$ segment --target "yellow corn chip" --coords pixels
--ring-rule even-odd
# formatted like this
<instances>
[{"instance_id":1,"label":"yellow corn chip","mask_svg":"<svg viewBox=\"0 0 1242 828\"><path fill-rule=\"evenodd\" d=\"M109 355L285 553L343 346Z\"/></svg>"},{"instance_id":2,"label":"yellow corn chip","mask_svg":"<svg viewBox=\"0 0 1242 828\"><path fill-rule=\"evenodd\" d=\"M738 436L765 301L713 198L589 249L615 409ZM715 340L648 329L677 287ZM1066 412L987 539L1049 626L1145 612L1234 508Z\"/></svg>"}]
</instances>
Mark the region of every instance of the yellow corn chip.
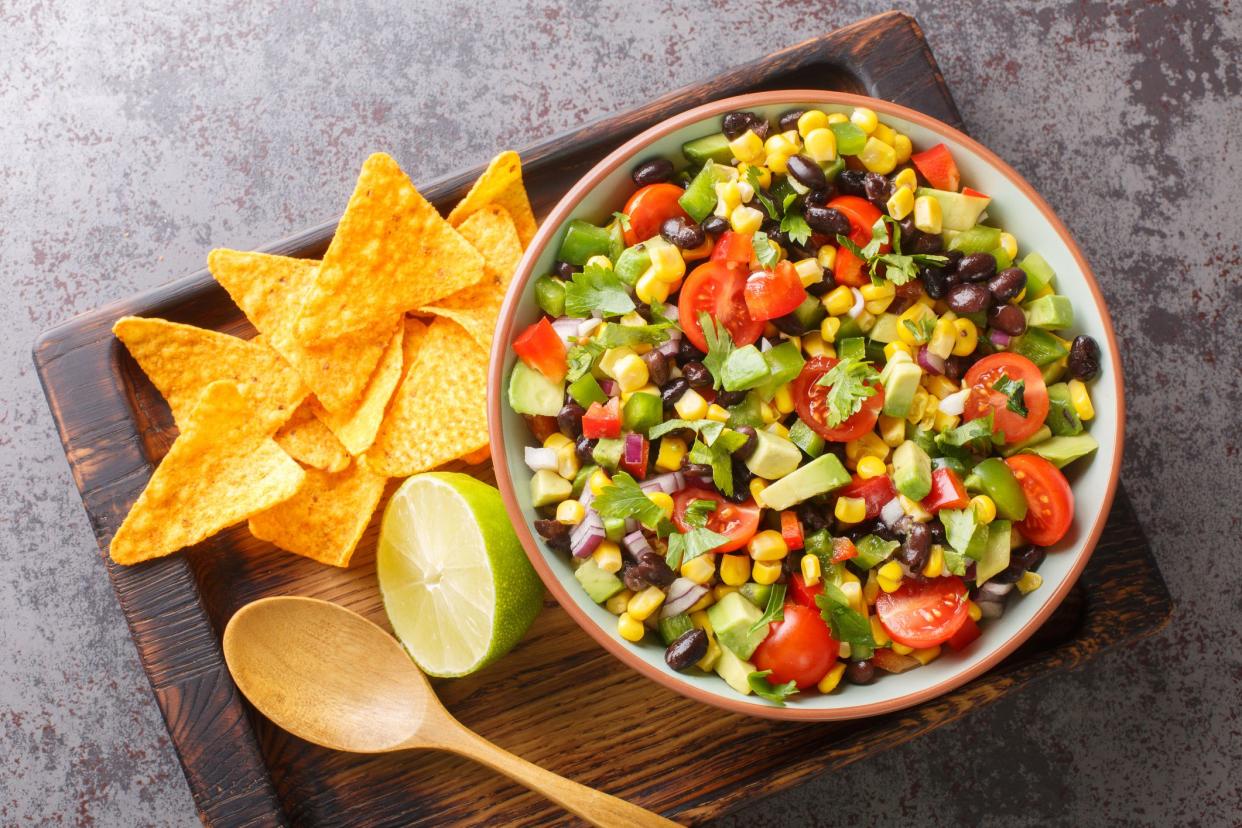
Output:
<instances>
[{"instance_id":1,"label":"yellow corn chip","mask_svg":"<svg viewBox=\"0 0 1242 828\"><path fill-rule=\"evenodd\" d=\"M356 456L365 451L373 441L387 405L401 378L403 371L403 334L406 326L400 325L392 336L376 369L365 389L358 405L350 410L337 413L330 412L313 398L309 402L316 415L332 432L349 453Z\"/></svg>"},{"instance_id":2,"label":"yellow corn chip","mask_svg":"<svg viewBox=\"0 0 1242 828\"><path fill-rule=\"evenodd\" d=\"M232 382L220 381L209 384L189 415L179 435L112 539L110 549L111 559L120 564L131 564L166 555L197 543L223 529L270 508L294 495L302 484L306 473L272 440L268 429L251 403Z\"/></svg>"},{"instance_id":3,"label":"yellow corn chip","mask_svg":"<svg viewBox=\"0 0 1242 828\"><path fill-rule=\"evenodd\" d=\"M366 457L372 470L389 476L403 477L435 467L478 450L488 443L485 403L488 354L463 327L448 318L437 318L431 323L417 358L400 385L377 436Z\"/></svg>"},{"instance_id":4,"label":"yellow corn chip","mask_svg":"<svg viewBox=\"0 0 1242 828\"><path fill-rule=\"evenodd\" d=\"M209 383L221 380L232 381L251 402L266 431L270 433L291 417L308 392L298 375L263 339L245 340L226 334L155 318L125 317L114 323L113 331L169 404L176 424L181 428Z\"/></svg>"},{"instance_id":5,"label":"yellow corn chip","mask_svg":"<svg viewBox=\"0 0 1242 828\"><path fill-rule=\"evenodd\" d=\"M319 266L317 261L222 249L212 250L208 260L211 272L254 326L300 375L323 407L330 411L345 412L356 406L392 335L393 328L358 331L316 347L298 339L294 331L305 293L314 282Z\"/></svg>"},{"instance_id":6,"label":"yellow corn chip","mask_svg":"<svg viewBox=\"0 0 1242 828\"><path fill-rule=\"evenodd\" d=\"M299 338L318 345L353 332L381 327L390 332L402 314L449 295L483 279L482 258L418 192L390 155L377 153L365 161L354 192L324 258L313 286L306 294L296 327Z\"/></svg>"},{"instance_id":7,"label":"yellow corn chip","mask_svg":"<svg viewBox=\"0 0 1242 828\"><path fill-rule=\"evenodd\" d=\"M305 482L294 496L250 518L249 527L253 535L286 550L332 566L346 567L376 508L384 491L386 478L371 471L362 457L341 472L330 473L315 469L307 469Z\"/></svg>"},{"instance_id":8,"label":"yellow corn chip","mask_svg":"<svg viewBox=\"0 0 1242 828\"><path fill-rule=\"evenodd\" d=\"M407 317L404 321L405 328L402 343L402 379L415 362L424 342L428 326L421 321L417 319Z\"/></svg>"},{"instance_id":9,"label":"yellow corn chip","mask_svg":"<svg viewBox=\"0 0 1242 828\"><path fill-rule=\"evenodd\" d=\"M512 219L504 209L495 205L487 205L464 220L458 229L462 235L484 257L485 273L484 280L436 303L419 309L420 311L450 318L462 325L484 349L490 352L493 336L504 296L522 255L521 245Z\"/></svg>"},{"instance_id":10,"label":"yellow corn chip","mask_svg":"<svg viewBox=\"0 0 1242 828\"><path fill-rule=\"evenodd\" d=\"M316 415L316 409L308 398L294 413L290 420L275 433L274 439L290 456L304 465L331 472L341 471L349 465L351 458L345 447L326 425Z\"/></svg>"},{"instance_id":11,"label":"yellow corn chip","mask_svg":"<svg viewBox=\"0 0 1242 828\"><path fill-rule=\"evenodd\" d=\"M522 182L520 157L514 151L505 151L495 157L461 202L453 209L448 218L450 224L457 227L470 215L489 204L494 204L504 208L512 216L523 250L529 244L536 232L537 226L527 193Z\"/></svg>"}]
</instances>

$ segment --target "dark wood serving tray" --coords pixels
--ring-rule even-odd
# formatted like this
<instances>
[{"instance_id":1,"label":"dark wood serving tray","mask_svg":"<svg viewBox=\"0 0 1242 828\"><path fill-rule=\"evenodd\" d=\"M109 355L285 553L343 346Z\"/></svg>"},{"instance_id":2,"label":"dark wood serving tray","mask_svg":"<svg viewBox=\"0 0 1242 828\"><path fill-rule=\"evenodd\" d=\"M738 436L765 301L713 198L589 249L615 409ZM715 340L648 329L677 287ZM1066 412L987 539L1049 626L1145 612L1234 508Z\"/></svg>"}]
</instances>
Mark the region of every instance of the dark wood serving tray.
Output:
<instances>
[{"instance_id":1,"label":"dark wood serving tray","mask_svg":"<svg viewBox=\"0 0 1242 828\"><path fill-rule=\"evenodd\" d=\"M538 764L687 823L698 823L931 730L1054 671L1073 667L1097 652L1154 633L1166 623L1173 605L1124 491L1119 491L1102 539L1076 588L1045 626L1013 656L979 679L923 706L880 718L833 724L787 724L733 715L689 701L635 675L601 649L551 602L513 654L475 677L437 684L449 710L484 736ZM330 569L256 541L242 528L226 532L185 553L132 568L107 566L203 821L211 825L328 825L495 824L546 825L567 818L546 801L465 760L429 752L370 757L327 752L278 730L241 699L221 659L220 634L231 613L253 599L272 594L310 594L352 606L385 626L374 577L374 525L349 570ZM205 270L158 289L89 313L42 334L33 353L71 468L100 546L103 550L175 435L166 405L109 332L114 319L127 314L156 316L244 335L251 331L240 313ZM615 145L670 115L706 101L754 90L802 87L844 90L893 100L959 127L963 124L920 29L911 17L891 12L803 43L520 153L535 212L543 214L581 174ZM335 227L330 222L267 248L272 253L318 258ZM480 171L472 170L421 187L442 210L454 204ZM470 469L488 479L489 467Z\"/></svg>"}]
</instances>

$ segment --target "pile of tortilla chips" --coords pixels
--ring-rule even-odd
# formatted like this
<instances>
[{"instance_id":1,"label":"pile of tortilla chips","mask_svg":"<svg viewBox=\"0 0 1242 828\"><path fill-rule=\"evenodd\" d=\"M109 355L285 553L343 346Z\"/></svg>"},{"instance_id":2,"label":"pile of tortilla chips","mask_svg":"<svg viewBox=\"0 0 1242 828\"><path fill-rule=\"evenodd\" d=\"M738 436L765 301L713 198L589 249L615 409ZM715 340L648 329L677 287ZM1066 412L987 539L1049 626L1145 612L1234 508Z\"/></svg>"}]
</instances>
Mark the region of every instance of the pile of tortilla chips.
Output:
<instances>
[{"instance_id":1,"label":"pile of tortilla chips","mask_svg":"<svg viewBox=\"0 0 1242 828\"><path fill-rule=\"evenodd\" d=\"M131 564L173 553L244 520L254 536L328 565L347 566L392 477L404 477L460 459L477 463L486 457L488 442L485 404L488 355L503 295L536 226L515 152L499 155L446 220L424 199L392 158L380 153L367 158L335 235L321 262L218 248L209 255L209 269L259 333L250 340L159 319L125 317L113 330L167 401L180 434L114 536L110 552L116 563Z\"/></svg>"}]
</instances>

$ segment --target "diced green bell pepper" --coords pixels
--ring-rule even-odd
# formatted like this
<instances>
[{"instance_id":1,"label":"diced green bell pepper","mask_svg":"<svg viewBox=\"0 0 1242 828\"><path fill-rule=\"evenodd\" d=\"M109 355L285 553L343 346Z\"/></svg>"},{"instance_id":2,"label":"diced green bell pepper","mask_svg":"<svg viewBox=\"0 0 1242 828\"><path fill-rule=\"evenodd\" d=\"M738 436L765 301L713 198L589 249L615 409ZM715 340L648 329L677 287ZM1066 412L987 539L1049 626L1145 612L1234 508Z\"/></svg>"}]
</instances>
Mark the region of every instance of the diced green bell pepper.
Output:
<instances>
[{"instance_id":1,"label":"diced green bell pepper","mask_svg":"<svg viewBox=\"0 0 1242 828\"><path fill-rule=\"evenodd\" d=\"M833 182L838 175L845 167L845 160L840 154L832 161L821 165L826 178L829 182Z\"/></svg>"},{"instance_id":2,"label":"diced green bell pepper","mask_svg":"<svg viewBox=\"0 0 1242 828\"><path fill-rule=\"evenodd\" d=\"M1046 387L1049 399L1049 411L1045 421L1052 434L1058 436L1071 436L1083 432L1083 425L1071 401L1067 383L1056 383Z\"/></svg>"},{"instance_id":3,"label":"diced green bell pepper","mask_svg":"<svg viewBox=\"0 0 1242 828\"><path fill-rule=\"evenodd\" d=\"M557 257L560 260L579 267L585 264L592 256L599 255L611 258L614 240L612 231L606 227L599 227L581 219L573 219L567 226Z\"/></svg>"},{"instance_id":4,"label":"diced green bell pepper","mask_svg":"<svg viewBox=\"0 0 1242 828\"><path fill-rule=\"evenodd\" d=\"M1052 334L1039 328L1030 327L1022 335L1012 340L1008 349L1029 359L1038 366L1042 367L1058 360L1068 355L1068 349Z\"/></svg>"},{"instance_id":5,"label":"diced green bell pepper","mask_svg":"<svg viewBox=\"0 0 1242 828\"><path fill-rule=\"evenodd\" d=\"M563 315L565 302L565 282L550 275L545 275L536 280L534 287L536 301L541 309L550 316L558 317Z\"/></svg>"},{"instance_id":6,"label":"diced green bell pepper","mask_svg":"<svg viewBox=\"0 0 1242 828\"><path fill-rule=\"evenodd\" d=\"M618 543L622 541L625 535L625 518L619 517L615 518L611 517L604 517L603 521L606 539Z\"/></svg>"},{"instance_id":7,"label":"diced green bell pepper","mask_svg":"<svg viewBox=\"0 0 1242 828\"><path fill-rule=\"evenodd\" d=\"M639 392L631 395L622 408L623 427L628 431L644 434L652 427L663 421L663 404L659 395L643 392Z\"/></svg>"},{"instance_id":8,"label":"diced green bell pepper","mask_svg":"<svg viewBox=\"0 0 1242 828\"><path fill-rule=\"evenodd\" d=\"M602 404L606 403L608 398L594 376L587 372L577 380L570 384L567 390L571 397L583 408L588 408L592 403L597 402Z\"/></svg>"},{"instance_id":9,"label":"diced green bell pepper","mask_svg":"<svg viewBox=\"0 0 1242 828\"><path fill-rule=\"evenodd\" d=\"M834 123L829 125L835 136L837 146L838 156L856 155L862 151L867 141L867 135L857 126L851 122Z\"/></svg>"},{"instance_id":10,"label":"diced green bell pepper","mask_svg":"<svg viewBox=\"0 0 1242 828\"><path fill-rule=\"evenodd\" d=\"M1026 517L1028 504L1022 489L1016 478L1005 462L999 458L990 457L977 464L965 481L966 489L984 493L992 499L1000 516L1013 521L1021 521Z\"/></svg>"},{"instance_id":11,"label":"diced green bell pepper","mask_svg":"<svg viewBox=\"0 0 1242 828\"><path fill-rule=\"evenodd\" d=\"M817 330L827 313L822 301L818 297L808 295L798 307L781 319L792 322L799 335Z\"/></svg>"},{"instance_id":12,"label":"diced green bell pepper","mask_svg":"<svg viewBox=\"0 0 1242 828\"><path fill-rule=\"evenodd\" d=\"M875 535L869 534L860 539L855 545L858 555L850 561L853 565L864 571L872 568L886 559L900 544L896 541L886 541Z\"/></svg>"},{"instance_id":13,"label":"diced green bell pepper","mask_svg":"<svg viewBox=\"0 0 1242 828\"><path fill-rule=\"evenodd\" d=\"M572 483L571 496L575 498L580 497L585 487L591 476L599 467L591 463L581 466Z\"/></svg>"},{"instance_id":14,"label":"diced green bell pepper","mask_svg":"<svg viewBox=\"0 0 1242 828\"><path fill-rule=\"evenodd\" d=\"M679 205L697 222L703 221L715 208L717 201L715 186L719 179L718 169L715 163L708 161L694 178L689 186L678 200Z\"/></svg>"},{"instance_id":15,"label":"diced green bell pepper","mask_svg":"<svg viewBox=\"0 0 1242 828\"><path fill-rule=\"evenodd\" d=\"M823 438L800 419L796 419L789 431L789 439L811 458L819 457L823 452L825 447L825 442Z\"/></svg>"},{"instance_id":16,"label":"diced green bell pepper","mask_svg":"<svg viewBox=\"0 0 1242 828\"><path fill-rule=\"evenodd\" d=\"M865 358L866 354L866 346L864 340L860 337L851 337L841 341L837 347L837 351L839 359L844 359L851 358L861 360Z\"/></svg>"}]
</instances>

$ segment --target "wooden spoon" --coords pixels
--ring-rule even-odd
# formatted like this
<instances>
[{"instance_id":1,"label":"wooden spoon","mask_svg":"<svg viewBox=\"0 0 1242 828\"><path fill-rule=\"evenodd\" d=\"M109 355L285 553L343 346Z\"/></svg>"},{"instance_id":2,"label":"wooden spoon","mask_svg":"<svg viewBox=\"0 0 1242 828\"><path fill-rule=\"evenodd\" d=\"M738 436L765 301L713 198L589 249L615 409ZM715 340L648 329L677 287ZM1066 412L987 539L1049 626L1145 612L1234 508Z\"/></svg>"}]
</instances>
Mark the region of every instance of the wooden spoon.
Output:
<instances>
[{"instance_id":1,"label":"wooden spoon","mask_svg":"<svg viewBox=\"0 0 1242 828\"><path fill-rule=\"evenodd\" d=\"M598 826L676 826L671 821L622 800L568 780L505 751L464 727L443 707L420 669L391 635L353 611L323 600L291 596L260 599L242 608L230 619L223 636L223 654L236 684L255 707L276 724L300 738L330 749L359 753L380 753L411 749L446 750L473 759L548 797L573 813Z\"/></svg>"}]
</instances>

